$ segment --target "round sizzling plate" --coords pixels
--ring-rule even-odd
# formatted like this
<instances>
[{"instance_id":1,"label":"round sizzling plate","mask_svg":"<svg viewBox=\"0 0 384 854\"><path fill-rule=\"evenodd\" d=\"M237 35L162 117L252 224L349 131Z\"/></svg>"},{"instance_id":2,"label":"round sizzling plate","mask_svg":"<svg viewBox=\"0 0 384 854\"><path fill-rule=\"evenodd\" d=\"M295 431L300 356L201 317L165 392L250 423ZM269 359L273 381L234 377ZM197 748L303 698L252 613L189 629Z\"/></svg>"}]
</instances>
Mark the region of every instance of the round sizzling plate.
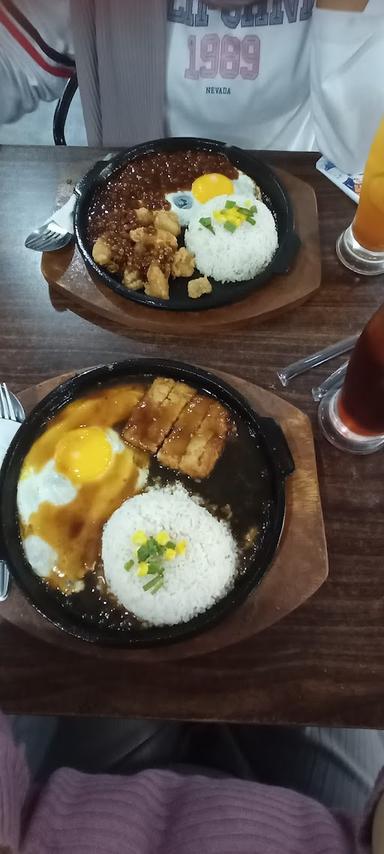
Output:
<instances>
[{"instance_id":1,"label":"round sizzling plate","mask_svg":"<svg viewBox=\"0 0 384 854\"><path fill-rule=\"evenodd\" d=\"M288 272L300 247L300 241L294 230L294 220L292 208L288 194L276 175L265 163L237 147L227 145L221 142L196 138L168 138L145 143L121 152L107 162L100 161L94 165L79 183L77 192L78 196L74 217L75 235L78 247L90 274L96 281L100 281L124 298L152 307L173 310L191 311L202 310L232 303L247 296L253 291L261 287L275 275ZM169 301L148 296L144 292L128 290L117 278L94 262L91 254L92 248L88 242L86 233L89 207L96 188L106 182L114 172L119 170L127 163L156 152L172 152L182 150L203 150L225 154L231 163L253 179L261 189L263 199L274 215L278 232L279 246L272 260L262 273L250 280L234 283L219 283L210 278L213 288L212 293L204 295L197 299L190 299L187 292L187 278L171 279Z\"/></svg>"},{"instance_id":2,"label":"round sizzling plate","mask_svg":"<svg viewBox=\"0 0 384 854\"><path fill-rule=\"evenodd\" d=\"M8 451L1 470L0 481L1 557L6 559L14 579L35 608L59 628L83 640L117 646L151 646L185 639L207 628L222 618L240 603L261 580L267 570L278 544L283 525L285 509L285 477L293 471L294 466L284 435L273 419L259 417L236 391L209 373L182 363L157 359L138 359L90 369L65 382L54 390L39 403L21 426ZM23 461L31 446L57 412L72 400L103 387L138 380L151 382L156 376L165 376L185 381L221 401L232 413L238 425L251 443L251 465L248 457L246 466L242 463L240 447L228 441L212 475L199 483L167 470L169 481L180 480L194 493L204 495L203 489L212 490L212 483L216 483L215 491L209 495L211 501L225 504L231 495L233 508L241 509L240 515L247 512L262 531L247 563L237 577L234 587L212 607L188 622L174 626L150 627L128 619L123 609L105 619L101 596L89 605L86 592L67 597L51 588L35 574L25 558L20 538L17 508L17 486ZM245 477L252 486L245 488ZM222 496L226 481L230 485Z\"/></svg>"}]
</instances>

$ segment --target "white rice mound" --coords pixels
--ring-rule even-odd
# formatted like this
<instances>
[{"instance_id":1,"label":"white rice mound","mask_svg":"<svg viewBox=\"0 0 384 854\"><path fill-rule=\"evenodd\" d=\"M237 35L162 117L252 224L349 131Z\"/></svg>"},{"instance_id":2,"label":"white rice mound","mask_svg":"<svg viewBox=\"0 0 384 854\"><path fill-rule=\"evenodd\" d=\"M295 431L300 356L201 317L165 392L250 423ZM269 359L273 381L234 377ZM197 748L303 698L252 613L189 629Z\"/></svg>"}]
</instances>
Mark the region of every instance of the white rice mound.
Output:
<instances>
[{"instance_id":1,"label":"white rice mound","mask_svg":"<svg viewBox=\"0 0 384 854\"><path fill-rule=\"evenodd\" d=\"M102 557L106 582L110 591L125 608L147 623L158 626L186 622L207 609L224 596L233 585L237 567L237 547L229 527L225 522L218 520L179 484L159 488L155 487L124 502L112 515L104 527L102 539ZM165 561L164 586L154 594L143 589L143 585L153 576L138 577L135 567L128 571L124 569L125 563L133 557L132 534L141 529L149 536L154 536L162 530L167 531L172 540L186 539L187 544L185 553L171 561Z\"/></svg>"},{"instance_id":2,"label":"white rice mound","mask_svg":"<svg viewBox=\"0 0 384 854\"><path fill-rule=\"evenodd\" d=\"M186 247L195 256L197 269L204 275L212 277L219 282L236 282L252 279L270 263L278 247L278 236L274 218L270 210L263 202L249 196L236 194L228 196L219 196L202 205L191 220L184 237ZM214 219L213 213L224 208L227 201L233 201L241 207L249 206L250 201L257 209L254 217L257 222L253 225L245 221L233 232L228 231ZM214 234L199 222L200 218L211 217Z\"/></svg>"}]
</instances>

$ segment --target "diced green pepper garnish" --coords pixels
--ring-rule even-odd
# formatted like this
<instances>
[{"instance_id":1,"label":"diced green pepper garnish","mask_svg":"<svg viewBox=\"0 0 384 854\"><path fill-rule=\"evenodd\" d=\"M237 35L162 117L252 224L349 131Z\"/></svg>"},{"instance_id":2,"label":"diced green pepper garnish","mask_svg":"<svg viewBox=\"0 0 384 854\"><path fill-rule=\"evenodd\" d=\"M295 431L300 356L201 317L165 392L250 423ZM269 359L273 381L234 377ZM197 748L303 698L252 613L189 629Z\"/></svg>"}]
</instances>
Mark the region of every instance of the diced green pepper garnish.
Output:
<instances>
[{"instance_id":1,"label":"diced green pepper garnish","mask_svg":"<svg viewBox=\"0 0 384 854\"><path fill-rule=\"evenodd\" d=\"M124 565L124 569L127 571L129 571L134 565L134 560L130 559L132 560L127 561Z\"/></svg>"}]
</instances>

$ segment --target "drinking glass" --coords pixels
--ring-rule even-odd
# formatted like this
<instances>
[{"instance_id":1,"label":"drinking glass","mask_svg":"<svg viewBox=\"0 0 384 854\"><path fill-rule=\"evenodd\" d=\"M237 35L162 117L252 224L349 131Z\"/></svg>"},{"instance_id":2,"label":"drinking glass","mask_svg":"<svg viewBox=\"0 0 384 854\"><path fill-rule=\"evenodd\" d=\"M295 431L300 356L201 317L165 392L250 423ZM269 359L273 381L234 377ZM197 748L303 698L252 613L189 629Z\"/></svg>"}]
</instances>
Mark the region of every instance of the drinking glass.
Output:
<instances>
[{"instance_id":1,"label":"drinking glass","mask_svg":"<svg viewBox=\"0 0 384 854\"><path fill-rule=\"evenodd\" d=\"M319 408L319 422L322 430L327 439L338 448L358 454L369 454L384 447L384 303L366 325L356 344L349 361L346 376L342 388L331 392L322 399Z\"/></svg>"},{"instance_id":2,"label":"drinking glass","mask_svg":"<svg viewBox=\"0 0 384 854\"><path fill-rule=\"evenodd\" d=\"M372 143L365 168L359 202L353 223L339 237L336 246L336 251L339 258L344 265L358 274L369 275L376 275L384 273L384 119L383 117Z\"/></svg>"}]
</instances>

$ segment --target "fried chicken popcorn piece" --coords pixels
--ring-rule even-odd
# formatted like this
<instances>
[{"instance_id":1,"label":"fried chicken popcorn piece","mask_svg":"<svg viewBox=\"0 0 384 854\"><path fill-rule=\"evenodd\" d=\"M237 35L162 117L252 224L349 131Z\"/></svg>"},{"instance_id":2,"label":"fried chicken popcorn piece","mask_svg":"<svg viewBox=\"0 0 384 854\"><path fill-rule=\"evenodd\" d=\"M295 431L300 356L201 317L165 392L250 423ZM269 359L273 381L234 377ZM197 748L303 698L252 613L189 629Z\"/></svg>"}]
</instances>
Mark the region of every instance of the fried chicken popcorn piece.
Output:
<instances>
[{"instance_id":1,"label":"fried chicken popcorn piece","mask_svg":"<svg viewBox=\"0 0 384 854\"><path fill-rule=\"evenodd\" d=\"M147 227L140 227L136 229L132 229L130 232L130 238L135 243L141 243L147 246L168 245L172 248L177 249L177 240L175 236L169 232L162 229L157 229L151 226Z\"/></svg>"},{"instance_id":2,"label":"fried chicken popcorn piece","mask_svg":"<svg viewBox=\"0 0 384 854\"><path fill-rule=\"evenodd\" d=\"M137 271L130 271L129 268L125 268L123 278L123 284L129 289L135 291L141 290L145 287L145 282L140 279Z\"/></svg>"},{"instance_id":3,"label":"fried chicken popcorn piece","mask_svg":"<svg viewBox=\"0 0 384 854\"><path fill-rule=\"evenodd\" d=\"M105 266L112 261L111 260L112 255L110 246L107 243L103 237L98 237L95 242L92 249L92 257L96 263L102 266Z\"/></svg>"},{"instance_id":4,"label":"fried chicken popcorn piece","mask_svg":"<svg viewBox=\"0 0 384 854\"><path fill-rule=\"evenodd\" d=\"M155 244L159 245L163 244L167 245L176 250L178 245L176 237L168 231L161 229L156 229L155 240Z\"/></svg>"},{"instance_id":5,"label":"fried chicken popcorn piece","mask_svg":"<svg viewBox=\"0 0 384 854\"><path fill-rule=\"evenodd\" d=\"M147 282L144 287L146 295L169 300L169 285L168 278L156 262L152 261L147 272Z\"/></svg>"},{"instance_id":6,"label":"fried chicken popcorn piece","mask_svg":"<svg viewBox=\"0 0 384 854\"><path fill-rule=\"evenodd\" d=\"M153 224L153 212L144 207L135 210L136 217L138 222L141 226L148 226Z\"/></svg>"},{"instance_id":7,"label":"fried chicken popcorn piece","mask_svg":"<svg viewBox=\"0 0 384 854\"><path fill-rule=\"evenodd\" d=\"M198 298L202 295L212 292L212 286L208 278L206 276L195 279L188 281L188 296L193 299Z\"/></svg>"},{"instance_id":8,"label":"fried chicken popcorn piece","mask_svg":"<svg viewBox=\"0 0 384 854\"><path fill-rule=\"evenodd\" d=\"M184 247L182 247L176 251L173 261L172 268L172 275L175 277L185 277L190 276L193 274L195 267L195 257Z\"/></svg>"},{"instance_id":9,"label":"fried chicken popcorn piece","mask_svg":"<svg viewBox=\"0 0 384 854\"><path fill-rule=\"evenodd\" d=\"M171 211L161 210L154 213L154 224L157 229L166 231L177 237L181 233L181 229L180 225L179 220L176 213Z\"/></svg>"},{"instance_id":10,"label":"fried chicken popcorn piece","mask_svg":"<svg viewBox=\"0 0 384 854\"><path fill-rule=\"evenodd\" d=\"M143 243L147 241L149 237L149 230L145 227L142 226L135 229L131 229L129 233L131 240L135 243Z\"/></svg>"}]
</instances>

